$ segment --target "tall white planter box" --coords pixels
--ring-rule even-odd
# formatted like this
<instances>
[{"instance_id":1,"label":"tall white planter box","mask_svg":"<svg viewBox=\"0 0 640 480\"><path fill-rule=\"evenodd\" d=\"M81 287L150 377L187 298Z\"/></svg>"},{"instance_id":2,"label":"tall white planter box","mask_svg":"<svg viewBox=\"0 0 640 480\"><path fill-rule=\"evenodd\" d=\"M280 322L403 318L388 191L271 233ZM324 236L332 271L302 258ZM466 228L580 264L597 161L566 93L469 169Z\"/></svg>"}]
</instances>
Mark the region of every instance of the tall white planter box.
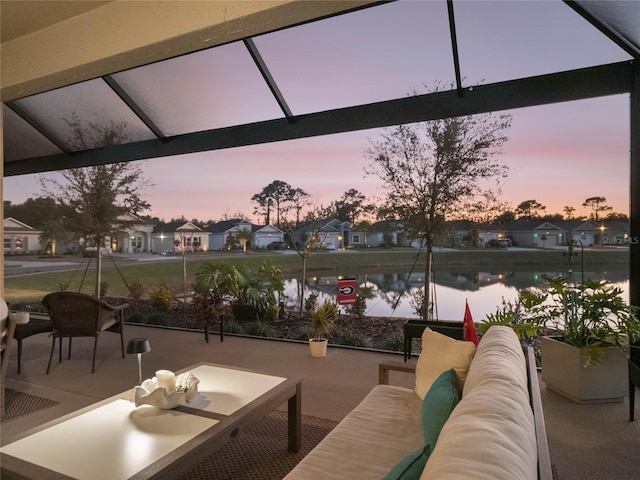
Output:
<instances>
[{"instance_id":1,"label":"tall white planter box","mask_svg":"<svg viewBox=\"0 0 640 480\"><path fill-rule=\"evenodd\" d=\"M550 337L542 337L541 342L541 360L542 380L548 388L569 398L577 403L590 403L621 402L628 393L628 378L627 355L618 348L611 348L602 363L596 363L588 368L584 368L584 353L583 349L565 343Z\"/></svg>"}]
</instances>

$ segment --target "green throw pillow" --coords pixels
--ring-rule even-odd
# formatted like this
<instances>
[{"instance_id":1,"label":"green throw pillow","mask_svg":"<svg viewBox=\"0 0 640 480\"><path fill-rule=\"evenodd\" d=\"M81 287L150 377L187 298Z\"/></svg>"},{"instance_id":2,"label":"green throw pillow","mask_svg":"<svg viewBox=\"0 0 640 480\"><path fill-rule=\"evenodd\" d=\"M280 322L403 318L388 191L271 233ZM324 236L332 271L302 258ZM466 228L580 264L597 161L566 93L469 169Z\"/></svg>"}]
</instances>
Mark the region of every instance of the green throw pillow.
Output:
<instances>
[{"instance_id":1,"label":"green throw pillow","mask_svg":"<svg viewBox=\"0 0 640 480\"><path fill-rule=\"evenodd\" d=\"M431 445L431 449L434 448L441 430L452 412L460 400L460 395L456 386L456 375L455 370L451 369L444 372L435 380L430 389L425 396L422 407L422 419L425 442L426 445Z\"/></svg>"},{"instance_id":2,"label":"green throw pillow","mask_svg":"<svg viewBox=\"0 0 640 480\"><path fill-rule=\"evenodd\" d=\"M422 449L410 454L393 467L391 471L385 476L383 480L417 480L420 478L425 466L431 452L431 446L427 445Z\"/></svg>"},{"instance_id":3,"label":"green throw pillow","mask_svg":"<svg viewBox=\"0 0 640 480\"><path fill-rule=\"evenodd\" d=\"M422 419L425 441L425 447L405 457L385 476L383 480L419 480L430 455L436 443L441 430L453 410L460 400L460 396L456 386L456 372L451 369L442 373L434 382L424 398L422 408Z\"/></svg>"}]
</instances>

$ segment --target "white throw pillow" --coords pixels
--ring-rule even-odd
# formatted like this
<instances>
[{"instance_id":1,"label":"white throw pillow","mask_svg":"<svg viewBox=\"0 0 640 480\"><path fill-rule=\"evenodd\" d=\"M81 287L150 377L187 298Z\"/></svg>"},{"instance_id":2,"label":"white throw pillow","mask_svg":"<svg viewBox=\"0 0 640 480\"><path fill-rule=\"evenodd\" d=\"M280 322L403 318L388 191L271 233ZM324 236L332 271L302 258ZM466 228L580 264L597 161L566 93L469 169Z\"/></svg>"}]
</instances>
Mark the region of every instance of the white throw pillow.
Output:
<instances>
[{"instance_id":1,"label":"white throw pillow","mask_svg":"<svg viewBox=\"0 0 640 480\"><path fill-rule=\"evenodd\" d=\"M423 399L434 381L446 370L454 369L457 375L458 383L457 388L461 393L468 370L476 348L472 342L460 341L426 328L422 336L422 349L416 365L416 383L415 390L419 398Z\"/></svg>"}]
</instances>

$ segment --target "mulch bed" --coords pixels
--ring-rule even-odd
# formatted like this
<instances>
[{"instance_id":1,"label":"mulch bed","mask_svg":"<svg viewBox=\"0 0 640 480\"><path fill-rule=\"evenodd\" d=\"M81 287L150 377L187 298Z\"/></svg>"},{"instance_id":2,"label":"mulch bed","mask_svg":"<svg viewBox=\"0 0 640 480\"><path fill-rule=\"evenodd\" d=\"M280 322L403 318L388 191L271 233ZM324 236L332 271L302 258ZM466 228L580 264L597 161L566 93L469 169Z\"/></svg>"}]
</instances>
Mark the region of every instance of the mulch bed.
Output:
<instances>
[{"instance_id":1,"label":"mulch bed","mask_svg":"<svg viewBox=\"0 0 640 480\"><path fill-rule=\"evenodd\" d=\"M341 315L337 323L337 330L330 339L330 343L384 350L402 351L402 328L405 318L374 317L366 316L360 318L354 315ZM110 297L103 300L115 305L126 302L130 305L125 312L127 322L200 330L203 330L203 320L199 319L191 307L180 302L175 302L171 310L165 312L161 312L154 308L150 301L146 300L131 301L127 299ZM292 340L306 340L308 336L309 321L298 316L297 311L287 310L283 319L266 322L272 332L271 337ZM239 323L245 333L250 333L250 326L246 323ZM212 324L213 329L217 329L218 325Z\"/></svg>"}]
</instances>

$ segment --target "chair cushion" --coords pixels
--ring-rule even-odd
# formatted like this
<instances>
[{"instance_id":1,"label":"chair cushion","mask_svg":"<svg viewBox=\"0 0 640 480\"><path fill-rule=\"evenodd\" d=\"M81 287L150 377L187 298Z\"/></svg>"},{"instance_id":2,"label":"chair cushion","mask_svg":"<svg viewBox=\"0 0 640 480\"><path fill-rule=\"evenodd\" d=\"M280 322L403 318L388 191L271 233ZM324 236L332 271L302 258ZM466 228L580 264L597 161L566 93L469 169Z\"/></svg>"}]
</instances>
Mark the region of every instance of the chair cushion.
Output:
<instances>
[{"instance_id":1,"label":"chair cushion","mask_svg":"<svg viewBox=\"0 0 640 480\"><path fill-rule=\"evenodd\" d=\"M415 392L423 400L433 383L442 373L450 369L454 369L457 376L457 389L461 391L472 359L476 348L472 342L455 340L449 337L426 328L422 336L422 349L416 365L416 379Z\"/></svg>"},{"instance_id":2,"label":"chair cushion","mask_svg":"<svg viewBox=\"0 0 640 480\"><path fill-rule=\"evenodd\" d=\"M115 325L117 321L116 320L115 318L111 318L106 320L105 320L103 324L102 323L101 331L104 331L110 328Z\"/></svg>"}]
</instances>

